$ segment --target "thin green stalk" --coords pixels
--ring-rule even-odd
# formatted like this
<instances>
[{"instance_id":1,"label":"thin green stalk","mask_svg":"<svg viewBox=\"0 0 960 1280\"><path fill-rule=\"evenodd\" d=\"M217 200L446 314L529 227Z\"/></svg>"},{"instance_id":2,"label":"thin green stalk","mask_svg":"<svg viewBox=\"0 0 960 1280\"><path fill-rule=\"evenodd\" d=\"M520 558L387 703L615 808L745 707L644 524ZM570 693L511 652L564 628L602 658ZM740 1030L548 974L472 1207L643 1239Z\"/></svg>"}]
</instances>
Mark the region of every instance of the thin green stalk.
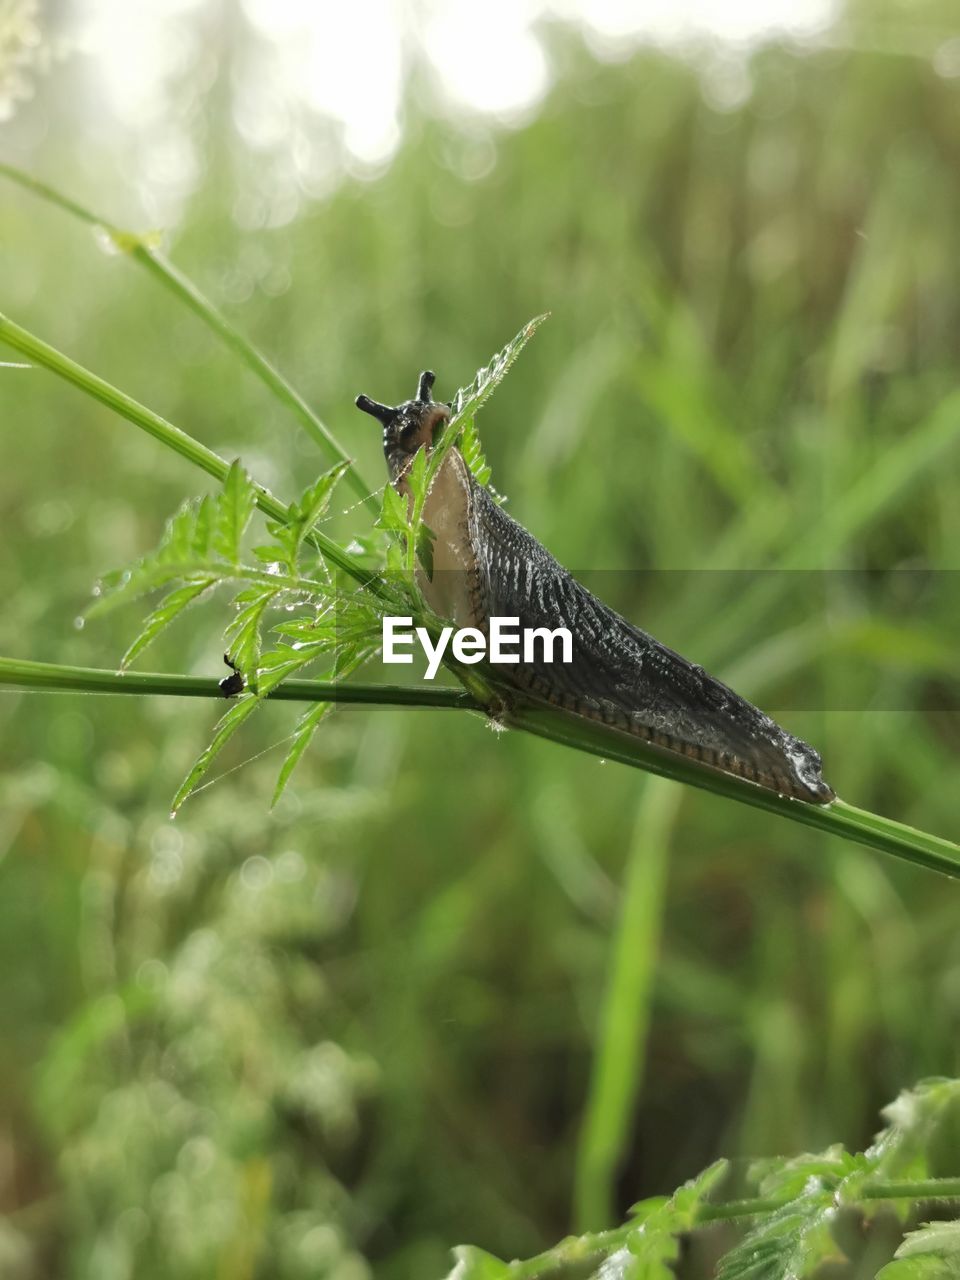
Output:
<instances>
[{"instance_id":1,"label":"thin green stalk","mask_svg":"<svg viewBox=\"0 0 960 1280\"><path fill-rule=\"evenodd\" d=\"M175 674L119 672L100 669L0 658L0 686L52 692L82 692L119 695L153 695L210 698L222 698L215 679ZM266 697L276 701L331 702L373 705L395 705L482 710L466 691L448 687L414 686L410 687L317 680L289 679L270 692Z\"/></svg>"},{"instance_id":2,"label":"thin green stalk","mask_svg":"<svg viewBox=\"0 0 960 1280\"><path fill-rule=\"evenodd\" d=\"M627 860L626 875L609 964L609 976L603 998L596 1038L596 1052L577 1152L574 1193L574 1226L579 1230L598 1228L612 1219L617 1167L626 1141L643 1070L669 855L670 831L679 805L680 793L657 779L648 779L637 812Z\"/></svg>"},{"instance_id":3,"label":"thin green stalk","mask_svg":"<svg viewBox=\"0 0 960 1280\"><path fill-rule=\"evenodd\" d=\"M659 751L644 741L551 707L524 707L505 712L500 719L503 724L602 758L614 760L762 809L960 879L960 846L894 821L837 801L825 807L792 800L744 781L697 766L681 756ZM132 691L137 678L174 682L166 687L145 687L135 692L175 693L198 688L206 682L186 676L148 677L82 668L82 679L94 683L70 684L74 668L0 658L0 683L32 688L53 688L108 692ZM483 709L483 700L465 691L420 687L389 694L390 686L327 685L316 681L286 681L272 696L283 699L334 700L329 690L367 688L378 693L337 696L336 701L402 701L405 705L448 706L471 710ZM218 694L214 686L208 685L209 697Z\"/></svg>"},{"instance_id":4,"label":"thin green stalk","mask_svg":"<svg viewBox=\"0 0 960 1280\"><path fill-rule=\"evenodd\" d=\"M301 425L334 461L346 461L350 464L345 476L355 493L374 511L378 510L378 504L369 487L355 468L353 461L326 425L284 376L226 318L200 291L194 283L143 238L118 228L41 181L8 164L0 163L0 175L106 234L117 249L125 252L165 286L200 318L241 360L297 419Z\"/></svg>"},{"instance_id":5,"label":"thin green stalk","mask_svg":"<svg viewBox=\"0 0 960 1280\"><path fill-rule=\"evenodd\" d=\"M676 754L659 750L653 745L612 728L551 707L524 707L505 714L504 724L606 759L615 760L691 785L893 855L960 880L960 845L918 830L907 825L858 808L838 799L829 805L817 805L785 797L767 789L705 767Z\"/></svg>"},{"instance_id":6,"label":"thin green stalk","mask_svg":"<svg viewBox=\"0 0 960 1280\"><path fill-rule=\"evenodd\" d=\"M222 483L230 468L227 461L185 432L0 313L0 340L79 388L190 461ZM309 536L312 543L331 561L361 584L379 592L380 579L355 561L345 550L321 532L314 530ZM264 487L256 484L256 502L260 510L275 520L286 522L288 515L286 506Z\"/></svg>"}]
</instances>

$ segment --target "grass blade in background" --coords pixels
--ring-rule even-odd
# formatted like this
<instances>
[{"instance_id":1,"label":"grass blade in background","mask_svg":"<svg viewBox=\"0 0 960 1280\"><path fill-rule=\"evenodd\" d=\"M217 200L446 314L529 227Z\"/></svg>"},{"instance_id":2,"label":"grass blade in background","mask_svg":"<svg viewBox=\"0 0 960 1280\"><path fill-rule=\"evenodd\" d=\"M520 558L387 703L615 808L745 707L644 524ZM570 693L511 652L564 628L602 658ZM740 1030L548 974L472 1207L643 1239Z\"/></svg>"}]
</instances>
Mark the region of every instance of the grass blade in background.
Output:
<instances>
[{"instance_id":1,"label":"grass blade in background","mask_svg":"<svg viewBox=\"0 0 960 1280\"><path fill-rule=\"evenodd\" d=\"M651 778L644 785L629 844L619 912L609 953L606 986L594 1041L595 1048L588 1095L580 1130L575 1174L573 1218L575 1231L598 1230L615 1219L615 1178L623 1150L629 1142L634 1109L642 1085L654 979L656 971L672 829L683 793Z\"/></svg>"}]
</instances>

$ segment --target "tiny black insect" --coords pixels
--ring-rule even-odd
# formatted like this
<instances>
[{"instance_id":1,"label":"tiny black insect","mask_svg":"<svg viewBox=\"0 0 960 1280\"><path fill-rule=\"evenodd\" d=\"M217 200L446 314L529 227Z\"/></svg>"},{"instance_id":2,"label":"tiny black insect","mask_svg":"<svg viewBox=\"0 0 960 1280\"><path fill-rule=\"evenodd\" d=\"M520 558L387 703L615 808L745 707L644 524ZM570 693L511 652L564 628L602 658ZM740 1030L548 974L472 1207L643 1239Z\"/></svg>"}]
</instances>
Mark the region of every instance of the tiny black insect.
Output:
<instances>
[{"instance_id":1,"label":"tiny black insect","mask_svg":"<svg viewBox=\"0 0 960 1280\"><path fill-rule=\"evenodd\" d=\"M612 726L705 765L803 801L827 805L836 795L822 777L820 754L718 680L627 621L591 594L530 534L497 505L473 475L456 446L450 448L424 502L423 519L434 535L431 573L420 575L421 590L431 608L457 625L486 631L489 617L518 617L520 628L567 626L574 638L574 661L569 664L524 663L497 671L519 693ZM409 492L405 477L420 447L431 450L437 431L450 419L450 407L430 399L436 375L426 370L420 377L416 397L394 408L359 395L355 404L380 422L390 480L402 495Z\"/></svg>"},{"instance_id":2,"label":"tiny black insect","mask_svg":"<svg viewBox=\"0 0 960 1280\"><path fill-rule=\"evenodd\" d=\"M244 678L239 668L227 653L223 653L223 662L231 669L231 674L221 679L218 683L218 687L223 697L228 698L234 697L241 693L245 687Z\"/></svg>"}]
</instances>

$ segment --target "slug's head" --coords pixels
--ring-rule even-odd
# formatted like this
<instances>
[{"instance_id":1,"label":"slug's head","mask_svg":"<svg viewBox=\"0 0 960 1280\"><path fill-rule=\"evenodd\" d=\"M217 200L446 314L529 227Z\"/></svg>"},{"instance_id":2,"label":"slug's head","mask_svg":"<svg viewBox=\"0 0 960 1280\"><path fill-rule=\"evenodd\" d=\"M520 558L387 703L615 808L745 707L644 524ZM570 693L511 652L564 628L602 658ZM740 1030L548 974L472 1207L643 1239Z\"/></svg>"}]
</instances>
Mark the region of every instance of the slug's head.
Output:
<instances>
[{"instance_id":1,"label":"slug's head","mask_svg":"<svg viewBox=\"0 0 960 1280\"><path fill-rule=\"evenodd\" d=\"M357 396L356 404L359 409L375 418L382 424L384 452L392 480L396 480L406 469L421 446L431 447L437 432L450 417L450 408L445 404L432 401L431 394L436 375L428 370L420 375L416 397L396 407L390 407L375 401L364 395Z\"/></svg>"}]
</instances>

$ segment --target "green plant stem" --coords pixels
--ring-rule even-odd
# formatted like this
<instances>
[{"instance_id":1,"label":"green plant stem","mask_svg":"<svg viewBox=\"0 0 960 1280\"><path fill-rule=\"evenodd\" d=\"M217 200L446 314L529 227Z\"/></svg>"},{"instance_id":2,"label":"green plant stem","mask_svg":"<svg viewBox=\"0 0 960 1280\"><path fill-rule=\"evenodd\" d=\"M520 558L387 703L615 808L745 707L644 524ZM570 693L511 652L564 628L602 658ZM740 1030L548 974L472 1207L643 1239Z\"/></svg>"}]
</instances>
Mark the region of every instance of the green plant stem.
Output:
<instances>
[{"instance_id":1,"label":"green plant stem","mask_svg":"<svg viewBox=\"0 0 960 1280\"><path fill-rule=\"evenodd\" d=\"M552 1249L528 1259L515 1261L509 1264L510 1280L548 1280L567 1276L574 1265L586 1268L588 1263L601 1264L606 1257L627 1245L630 1234L639 1226L634 1222L628 1222L614 1229L569 1238ZM899 1183L876 1183L859 1188L859 1200L894 1201L907 1199L919 1202L960 1199L960 1177ZM774 1213L786 1207L791 1201L780 1198L766 1197L702 1205L697 1214L696 1226L725 1221L731 1222Z\"/></svg>"},{"instance_id":2,"label":"green plant stem","mask_svg":"<svg viewBox=\"0 0 960 1280\"><path fill-rule=\"evenodd\" d=\"M910 1182L869 1184L860 1189L860 1196L865 1199L876 1200L887 1200L910 1199L919 1201L948 1200L960 1199L960 1177Z\"/></svg>"},{"instance_id":3,"label":"green plant stem","mask_svg":"<svg viewBox=\"0 0 960 1280\"><path fill-rule=\"evenodd\" d=\"M599 757L618 761L762 809L901 858L960 880L960 846L894 821L837 801L825 807L792 800L738 779L698 766L673 753L661 752L644 741L551 707L525 707L508 711L499 718L503 724ZM184 693L188 696L219 696L215 684L187 676L143 676L0 658L0 683L28 688L51 688L107 692L134 692L133 680L146 682L136 693ZM366 689L366 694L337 696L336 701L401 702L406 705L447 706L471 710L484 710L483 699L466 691L421 687L391 691L393 686L352 686L310 681L286 681L271 697L333 701L331 690ZM71 683L77 670L84 683ZM150 685L150 680L173 683Z\"/></svg>"},{"instance_id":4,"label":"green plant stem","mask_svg":"<svg viewBox=\"0 0 960 1280\"><path fill-rule=\"evenodd\" d=\"M293 415L331 459L350 463L345 478L356 494L374 511L378 511L378 503L339 441L291 384L226 318L180 270L142 238L118 228L44 183L11 165L0 163L0 174L27 190L105 234L119 251L123 251L168 289L202 320Z\"/></svg>"},{"instance_id":5,"label":"green plant stem","mask_svg":"<svg viewBox=\"0 0 960 1280\"><path fill-rule=\"evenodd\" d=\"M124 674L102 669L68 666L0 657L0 685L29 690L215 698L222 698L215 679L174 674L128 672ZM313 680L289 679L265 696L276 701L329 702L375 705L396 705L483 710L466 691L449 687L399 686Z\"/></svg>"},{"instance_id":6,"label":"green plant stem","mask_svg":"<svg viewBox=\"0 0 960 1280\"><path fill-rule=\"evenodd\" d=\"M960 845L851 805L839 799L826 806L796 800L708 768L615 729L551 707L525 707L506 714L503 723L605 759L615 760L691 785L893 855L960 880Z\"/></svg>"},{"instance_id":7,"label":"green plant stem","mask_svg":"<svg viewBox=\"0 0 960 1280\"><path fill-rule=\"evenodd\" d=\"M0 313L0 340L80 389L172 449L222 483L230 467L227 461L185 432ZM363 585L380 594L383 586L379 577L357 563L344 549L319 531L315 530L308 536L313 545L333 563ZM272 519L285 522L289 519L286 506L263 486L255 483L257 507Z\"/></svg>"}]
</instances>

